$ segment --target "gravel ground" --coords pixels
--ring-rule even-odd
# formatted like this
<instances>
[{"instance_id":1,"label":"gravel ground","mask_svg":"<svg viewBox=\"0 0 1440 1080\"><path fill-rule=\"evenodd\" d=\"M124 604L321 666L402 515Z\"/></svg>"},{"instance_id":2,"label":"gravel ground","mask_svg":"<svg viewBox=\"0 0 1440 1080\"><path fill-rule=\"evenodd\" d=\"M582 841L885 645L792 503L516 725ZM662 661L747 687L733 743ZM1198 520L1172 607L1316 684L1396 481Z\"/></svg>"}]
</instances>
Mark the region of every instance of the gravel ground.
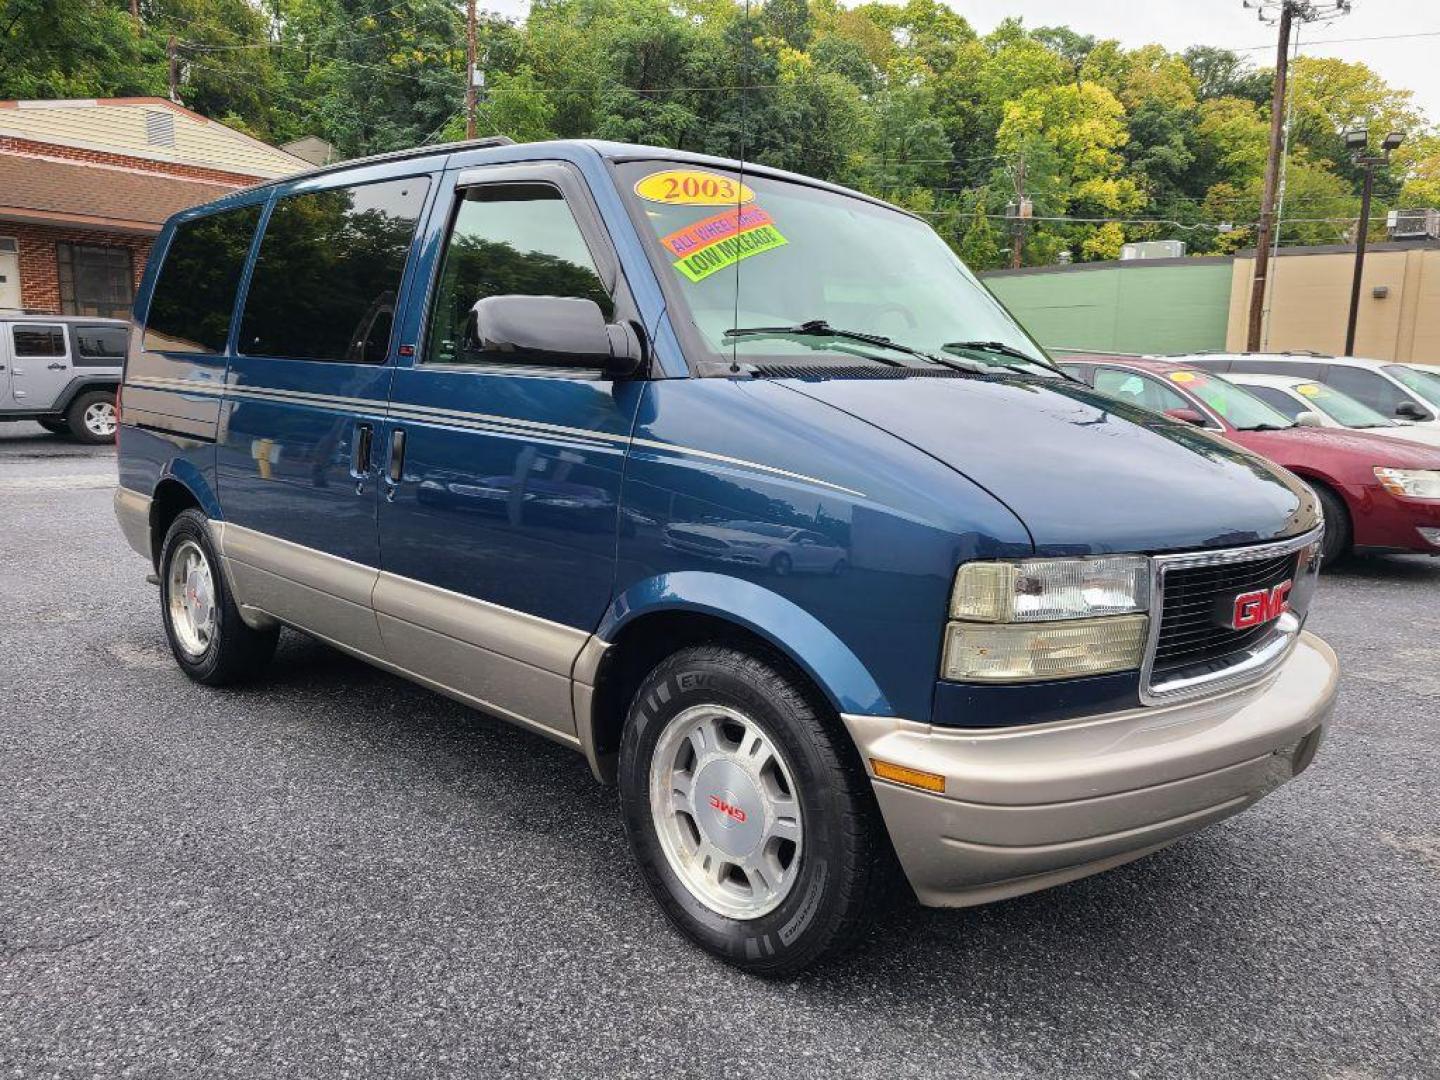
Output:
<instances>
[{"instance_id":1,"label":"gravel ground","mask_svg":"<svg viewBox=\"0 0 1440 1080\"><path fill-rule=\"evenodd\" d=\"M192 686L170 661L144 565L122 542L110 511L113 458L15 424L0 426L0 1077L525 1075L551 1077L1310 1077L1343 1080L1440 1076L1440 560L1374 558L1328 575L1312 624L1339 652L1346 671L1333 731L1311 771L1252 810L1136 864L1031 897L956 913L904 907L854 957L790 983L764 983L733 972L682 943L657 911L629 863L613 794L594 784L580 757L287 633L269 681L239 692Z\"/></svg>"}]
</instances>

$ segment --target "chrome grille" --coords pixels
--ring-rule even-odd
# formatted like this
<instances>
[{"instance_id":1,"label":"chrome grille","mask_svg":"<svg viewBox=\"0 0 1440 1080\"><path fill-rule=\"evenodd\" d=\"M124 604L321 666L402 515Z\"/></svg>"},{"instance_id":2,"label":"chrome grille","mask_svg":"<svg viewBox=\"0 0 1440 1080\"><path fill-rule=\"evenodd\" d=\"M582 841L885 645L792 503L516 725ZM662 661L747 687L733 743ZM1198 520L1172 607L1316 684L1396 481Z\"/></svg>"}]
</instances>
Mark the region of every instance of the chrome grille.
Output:
<instances>
[{"instance_id":1,"label":"chrome grille","mask_svg":"<svg viewBox=\"0 0 1440 1080\"><path fill-rule=\"evenodd\" d=\"M1141 699L1151 705L1242 686L1266 674L1286 657L1297 640L1314 592L1319 568L1320 528L1297 538L1253 547L1157 556L1152 559L1151 636L1142 670ZM1288 611L1258 626L1238 630L1233 627L1236 599L1246 593L1271 590L1288 579L1294 583L1288 595Z\"/></svg>"},{"instance_id":2,"label":"chrome grille","mask_svg":"<svg viewBox=\"0 0 1440 1080\"><path fill-rule=\"evenodd\" d=\"M1273 622L1237 631L1230 626L1236 596L1245 592L1270 589L1294 577L1298 555L1292 552L1256 562L1177 568L1168 572L1164 583L1160 627L1156 643L1153 670L1157 676L1219 660L1250 647L1275 631Z\"/></svg>"}]
</instances>

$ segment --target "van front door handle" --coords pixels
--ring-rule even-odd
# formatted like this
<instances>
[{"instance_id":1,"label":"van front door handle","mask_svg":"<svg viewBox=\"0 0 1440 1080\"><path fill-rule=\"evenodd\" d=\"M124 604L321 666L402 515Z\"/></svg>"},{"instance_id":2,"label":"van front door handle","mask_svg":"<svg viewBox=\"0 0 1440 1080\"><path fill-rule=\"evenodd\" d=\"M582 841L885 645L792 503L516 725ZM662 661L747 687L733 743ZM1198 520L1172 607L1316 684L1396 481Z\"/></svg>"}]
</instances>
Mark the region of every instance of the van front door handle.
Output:
<instances>
[{"instance_id":1,"label":"van front door handle","mask_svg":"<svg viewBox=\"0 0 1440 1080\"><path fill-rule=\"evenodd\" d=\"M404 454L406 439L404 429L395 429L391 436L389 459L386 477L387 486L386 499L392 501L403 477Z\"/></svg>"},{"instance_id":2,"label":"van front door handle","mask_svg":"<svg viewBox=\"0 0 1440 1080\"><path fill-rule=\"evenodd\" d=\"M351 476L356 482L356 494L363 494L365 481L371 467L373 435L373 424L362 422L356 424L352 448Z\"/></svg>"},{"instance_id":3,"label":"van front door handle","mask_svg":"<svg viewBox=\"0 0 1440 1080\"><path fill-rule=\"evenodd\" d=\"M48 370L66 370L67 365L63 363L52 363L48 365Z\"/></svg>"}]
</instances>

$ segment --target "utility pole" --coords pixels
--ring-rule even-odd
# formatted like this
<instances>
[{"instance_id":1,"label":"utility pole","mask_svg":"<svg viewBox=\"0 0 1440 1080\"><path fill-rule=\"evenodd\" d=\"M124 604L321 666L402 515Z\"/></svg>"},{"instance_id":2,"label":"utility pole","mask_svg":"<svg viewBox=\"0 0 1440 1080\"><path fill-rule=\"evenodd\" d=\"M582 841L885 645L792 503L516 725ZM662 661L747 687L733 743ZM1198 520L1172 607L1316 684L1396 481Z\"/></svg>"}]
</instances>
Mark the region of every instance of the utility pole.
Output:
<instances>
[{"instance_id":1,"label":"utility pole","mask_svg":"<svg viewBox=\"0 0 1440 1080\"><path fill-rule=\"evenodd\" d=\"M1372 202L1375 167L1388 164L1391 153L1403 143L1405 136L1402 132L1391 132L1384 138L1381 154L1368 154L1369 134L1368 129L1355 129L1345 133L1345 141L1355 163L1364 170L1361 213L1357 227L1355 259L1344 355L1353 357Z\"/></svg>"},{"instance_id":2,"label":"utility pole","mask_svg":"<svg viewBox=\"0 0 1440 1080\"><path fill-rule=\"evenodd\" d=\"M1319 2L1315 0L1243 0L1244 7L1256 10L1261 22L1278 24L1277 54L1272 102L1269 148L1256 241L1255 267L1250 302L1246 350L1258 351L1261 345L1265 298L1275 220L1275 201L1284 143L1286 97L1288 88L1290 42L1293 23L1335 18L1350 11L1350 0Z\"/></svg>"},{"instance_id":3,"label":"utility pole","mask_svg":"<svg viewBox=\"0 0 1440 1080\"><path fill-rule=\"evenodd\" d=\"M476 82L476 39L477 23L476 0L467 0L467 71L465 95L466 129L466 139L476 139L477 131L476 109L477 105Z\"/></svg>"},{"instance_id":4,"label":"utility pole","mask_svg":"<svg viewBox=\"0 0 1440 1080\"><path fill-rule=\"evenodd\" d=\"M171 101L180 104L180 99L178 93L179 71L178 46L176 35L172 34L168 37L166 50L167 56L168 86L168 96Z\"/></svg>"},{"instance_id":5,"label":"utility pole","mask_svg":"<svg viewBox=\"0 0 1440 1080\"><path fill-rule=\"evenodd\" d=\"M135 31L138 37L142 31L142 25L139 4L139 0L130 0L130 10L135 26Z\"/></svg>"},{"instance_id":6,"label":"utility pole","mask_svg":"<svg viewBox=\"0 0 1440 1080\"><path fill-rule=\"evenodd\" d=\"M1020 269L1023 265L1024 241L1024 232L1028 219L1033 215L1033 202L1025 195L1026 179L1024 152L1020 151L1014 174L1016 195L1006 207L1006 213L1013 229L1011 269Z\"/></svg>"}]
</instances>

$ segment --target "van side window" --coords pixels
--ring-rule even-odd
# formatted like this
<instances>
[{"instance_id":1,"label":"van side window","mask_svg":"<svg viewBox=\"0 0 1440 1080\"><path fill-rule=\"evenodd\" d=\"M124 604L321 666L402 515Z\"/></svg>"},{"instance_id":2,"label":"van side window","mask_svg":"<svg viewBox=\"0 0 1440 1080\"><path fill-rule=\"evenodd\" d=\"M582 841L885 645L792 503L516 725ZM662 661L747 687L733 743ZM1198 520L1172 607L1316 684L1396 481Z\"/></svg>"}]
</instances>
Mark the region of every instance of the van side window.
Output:
<instances>
[{"instance_id":1,"label":"van side window","mask_svg":"<svg viewBox=\"0 0 1440 1080\"><path fill-rule=\"evenodd\" d=\"M46 325L17 323L12 326L15 357L20 358L38 358L63 357L67 354L63 327L56 325Z\"/></svg>"},{"instance_id":2,"label":"van side window","mask_svg":"<svg viewBox=\"0 0 1440 1080\"><path fill-rule=\"evenodd\" d=\"M221 353L226 349L236 292L262 210L258 204L187 220L178 226L166 252L153 292L144 330L142 347L150 351Z\"/></svg>"},{"instance_id":3,"label":"van side window","mask_svg":"<svg viewBox=\"0 0 1440 1080\"><path fill-rule=\"evenodd\" d=\"M388 354L397 295L429 181L418 177L285 196L276 202L262 238L246 300L236 348L246 355L358 363L383 363Z\"/></svg>"},{"instance_id":4,"label":"van side window","mask_svg":"<svg viewBox=\"0 0 1440 1080\"><path fill-rule=\"evenodd\" d=\"M558 296L591 299L600 306L608 322L613 316L613 302L604 287L574 217L559 190L548 184L496 184L469 189L458 205L447 242L434 303L424 360L431 363L481 362L464 354L460 340L468 313L478 299L498 295ZM494 365L494 356L488 353L482 362Z\"/></svg>"},{"instance_id":5,"label":"van side window","mask_svg":"<svg viewBox=\"0 0 1440 1080\"><path fill-rule=\"evenodd\" d=\"M124 327L97 326L81 326L72 327L77 349L76 366L118 366L124 361L128 332Z\"/></svg>"}]
</instances>

